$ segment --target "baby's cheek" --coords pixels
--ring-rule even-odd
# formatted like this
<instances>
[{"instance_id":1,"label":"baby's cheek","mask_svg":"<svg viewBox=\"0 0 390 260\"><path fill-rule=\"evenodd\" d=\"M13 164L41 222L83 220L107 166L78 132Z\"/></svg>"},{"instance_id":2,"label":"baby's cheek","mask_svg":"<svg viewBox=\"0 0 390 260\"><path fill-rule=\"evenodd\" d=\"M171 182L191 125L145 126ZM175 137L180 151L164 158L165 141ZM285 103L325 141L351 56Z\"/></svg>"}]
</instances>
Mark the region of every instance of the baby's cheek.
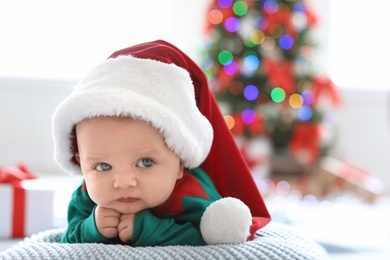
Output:
<instances>
[{"instance_id":1,"label":"baby's cheek","mask_svg":"<svg viewBox=\"0 0 390 260\"><path fill-rule=\"evenodd\" d=\"M96 185L96 183L88 183L87 181L87 188L88 194L92 201L96 204L101 206L105 206L107 204L108 198L108 193L102 185Z\"/></svg>"}]
</instances>

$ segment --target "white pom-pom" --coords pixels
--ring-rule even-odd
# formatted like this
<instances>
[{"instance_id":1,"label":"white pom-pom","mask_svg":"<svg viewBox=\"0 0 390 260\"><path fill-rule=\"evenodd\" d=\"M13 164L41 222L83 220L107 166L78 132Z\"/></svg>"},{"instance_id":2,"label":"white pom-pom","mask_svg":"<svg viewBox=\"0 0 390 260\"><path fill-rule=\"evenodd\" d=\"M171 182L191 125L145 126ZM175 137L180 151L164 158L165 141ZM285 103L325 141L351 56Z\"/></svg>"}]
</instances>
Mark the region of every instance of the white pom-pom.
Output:
<instances>
[{"instance_id":1,"label":"white pom-pom","mask_svg":"<svg viewBox=\"0 0 390 260\"><path fill-rule=\"evenodd\" d=\"M223 198L211 204L205 211L201 219L200 226L200 230L203 238L207 244L235 244L245 242L250 234L250 227L252 223L252 217L249 208L240 200L235 198L227 197L228 198Z\"/></svg>"}]
</instances>

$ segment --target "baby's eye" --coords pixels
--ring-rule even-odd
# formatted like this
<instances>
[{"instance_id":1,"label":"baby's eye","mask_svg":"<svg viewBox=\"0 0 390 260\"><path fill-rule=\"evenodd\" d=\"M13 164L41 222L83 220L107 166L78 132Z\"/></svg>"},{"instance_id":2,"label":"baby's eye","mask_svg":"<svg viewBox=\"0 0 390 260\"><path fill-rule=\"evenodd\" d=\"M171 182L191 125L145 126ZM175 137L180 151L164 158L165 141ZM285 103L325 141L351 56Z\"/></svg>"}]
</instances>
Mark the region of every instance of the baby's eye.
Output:
<instances>
[{"instance_id":1,"label":"baby's eye","mask_svg":"<svg viewBox=\"0 0 390 260\"><path fill-rule=\"evenodd\" d=\"M146 167L150 167L156 163L151 159L149 159L145 158L147 159L142 159L137 163L137 167L146 168Z\"/></svg>"},{"instance_id":2,"label":"baby's eye","mask_svg":"<svg viewBox=\"0 0 390 260\"><path fill-rule=\"evenodd\" d=\"M102 162L104 163L98 163L100 164L96 165L95 169L99 171L108 171L112 169L112 166L110 164L106 163Z\"/></svg>"}]
</instances>

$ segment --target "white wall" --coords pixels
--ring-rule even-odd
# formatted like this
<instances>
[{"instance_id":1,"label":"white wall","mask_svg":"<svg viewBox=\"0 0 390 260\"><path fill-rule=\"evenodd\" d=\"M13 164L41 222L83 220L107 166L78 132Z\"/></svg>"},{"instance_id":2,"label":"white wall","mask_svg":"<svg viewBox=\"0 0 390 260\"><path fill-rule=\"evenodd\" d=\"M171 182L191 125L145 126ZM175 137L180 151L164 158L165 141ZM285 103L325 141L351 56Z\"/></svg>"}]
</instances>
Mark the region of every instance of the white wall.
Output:
<instances>
[{"instance_id":1,"label":"white wall","mask_svg":"<svg viewBox=\"0 0 390 260\"><path fill-rule=\"evenodd\" d=\"M54 173L56 174L61 173L52 158L53 154L53 146L51 128L51 117L56 107L70 92L74 82L70 82L55 80L29 79L5 78L0 78L0 167L10 166L14 166L20 161L24 161L37 175Z\"/></svg>"},{"instance_id":2,"label":"white wall","mask_svg":"<svg viewBox=\"0 0 390 260\"><path fill-rule=\"evenodd\" d=\"M315 32L315 38L318 44L314 61L319 73L323 73L331 77L338 86L343 102L342 107L337 110L337 141L333 155L338 158L346 160L355 165L370 172L373 176L383 181L385 193L390 194L390 84L386 81L380 82L376 79L384 79L386 74L382 71L388 67L386 63L390 58L388 49L383 45L389 40L383 25L383 19L389 20L389 16L383 16L386 9L380 9L389 2L382 0L376 0L367 5L358 5L352 0L309 0L317 11L319 20ZM345 14L350 8L354 8L353 16L349 16L345 21ZM363 18L364 12L369 12L375 16ZM370 38L374 35L379 37Z\"/></svg>"},{"instance_id":3,"label":"white wall","mask_svg":"<svg viewBox=\"0 0 390 260\"><path fill-rule=\"evenodd\" d=\"M390 97L390 90L378 89L371 89L368 87L363 89L343 88L340 89L341 95L343 99L343 105L338 111L337 117L338 139L334 155L341 159L347 160L357 166L369 171L372 175L384 182L386 193L390 194Z\"/></svg>"},{"instance_id":4,"label":"white wall","mask_svg":"<svg viewBox=\"0 0 390 260\"><path fill-rule=\"evenodd\" d=\"M132 0L114 0L110 1L98 0L72 0L62 1L40 0L15 0L13 1L1 1L0 16L1 45L0 52L0 77L18 76L38 78L79 78L115 51L138 43L160 39L168 40L186 52L191 56L195 56L195 50L201 40L201 32L206 21L205 10L208 0L150 0L146 1Z\"/></svg>"}]
</instances>

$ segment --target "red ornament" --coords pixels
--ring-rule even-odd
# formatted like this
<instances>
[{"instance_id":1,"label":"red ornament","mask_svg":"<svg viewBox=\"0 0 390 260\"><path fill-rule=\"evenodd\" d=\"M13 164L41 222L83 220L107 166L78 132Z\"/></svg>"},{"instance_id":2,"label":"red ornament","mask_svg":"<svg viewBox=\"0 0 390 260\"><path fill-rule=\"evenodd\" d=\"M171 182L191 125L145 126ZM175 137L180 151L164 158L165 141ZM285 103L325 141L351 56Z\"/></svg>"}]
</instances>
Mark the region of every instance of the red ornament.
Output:
<instances>
[{"instance_id":1,"label":"red ornament","mask_svg":"<svg viewBox=\"0 0 390 260\"><path fill-rule=\"evenodd\" d=\"M309 27L313 27L317 25L318 23L318 19L316 13L311 10L313 9L308 9L306 13L307 21Z\"/></svg>"},{"instance_id":2,"label":"red ornament","mask_svg":"<svg viewBox=\"0 0 390 260\"><path fill-rule=\"evenodd\" d=\"M312 80L313 90L313 95L315 96L315 100L318 101L324 94L328 94L330 96L332 104L335 106L340 106L341 102L341 99L339 95L338 91L336 91L336 86L333 82L333 81L326 77L317 77Z\"/></svg>"},{"instance_id":3,"label":"red ornament","mask_svg":"<svg viewBox=\"0 0 390 260\"><path fill-rule=\"evenodd\" d=\"M272 25L281 25L284 27L284 31L287 35L288 34L294 38L296 38L297 34L296 28L293 25L291 17L291 13L289 9L287 8L280 8L277 12L270 14L265 11L264 12L264 16L267 20L269 24L269 26L264 31L269 34L271 33L269 30Z\"/></svg>"},{"instance_id":4,"label":"red ornament","mask_svg":"<svg viewBox=\"0 0 390 260\"><path fill-rule=\"evenodd\" d=\"M304 165L308 166L313 165L319 156L319 144L320 140L319 125L314 123L307 122L305 123L298 123L294 128L289 147L292 155L296 160Z\"/></svg>"},{"instance_id":5,"label":"red ornament","mask_svg":"<svg viewBox=\"0 0 390 260\"><path fill-rule=\"evenodd\" d=\"M246 128L251 136L256 136L263 135L265 131L265 119L263 115L258 113L256 113L256 117L254 121L252 123L248 124L247 124L242 120L241 115L240 113L236 113L232 115L233 118L235 123L233 128L231 130L234 135L242 136Z\"/></svg>"},{"instance_id":6,"label":"red ornament","mask_svg":"<svg viewBox=\"0 0 390 260\"><path fill-rule=\"evenodd\" d=\"M265 58L262 64L263 68L268 74L268 79L270 84L274 87L281 87L285 91L287 95L291 95L294 91L295 85L295 80L293 74L293 63L287 60L277 61Z\"/></svg>"}]
</instances>

